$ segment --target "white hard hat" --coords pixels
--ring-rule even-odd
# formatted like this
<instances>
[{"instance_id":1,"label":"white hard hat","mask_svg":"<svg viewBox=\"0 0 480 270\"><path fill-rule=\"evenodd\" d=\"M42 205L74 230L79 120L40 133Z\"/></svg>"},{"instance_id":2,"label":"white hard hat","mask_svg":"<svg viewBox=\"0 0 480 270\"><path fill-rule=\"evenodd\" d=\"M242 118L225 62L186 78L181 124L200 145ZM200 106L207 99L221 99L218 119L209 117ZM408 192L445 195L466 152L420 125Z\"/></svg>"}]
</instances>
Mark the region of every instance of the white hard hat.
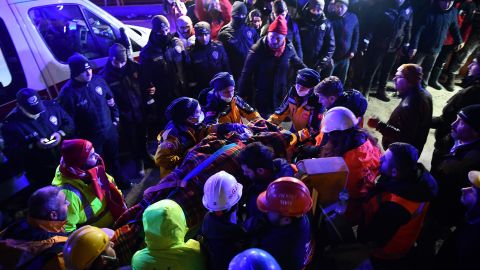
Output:
<instances>
[{"instance_id":1,"label":"white hard hat","mask_svg":"<svg viewBox=\"0 0 480 270\"><path fill-rule=\"evenodd\" d=\"M202 200L203 204L208 210L213 211L218 211L227 210L236 204L241 199L243 186L236 181L235 177L225 171L221 171L209 177L204 186L204 194Z\"/></svg>"},{"instance_id":2,"label":"white hard hat","mask_svg":"<svg viewBox=\"0 0 480 270\"><path fill-rule=\"evenodd\" d=\"M322 126L321 131L324 133L328 133L334 131L341 131L349 129L356 126L358 124L358 120L354 114L348 108L342 107L334 107L326 112L322 122Z\"/></svg>"}]
</instances>

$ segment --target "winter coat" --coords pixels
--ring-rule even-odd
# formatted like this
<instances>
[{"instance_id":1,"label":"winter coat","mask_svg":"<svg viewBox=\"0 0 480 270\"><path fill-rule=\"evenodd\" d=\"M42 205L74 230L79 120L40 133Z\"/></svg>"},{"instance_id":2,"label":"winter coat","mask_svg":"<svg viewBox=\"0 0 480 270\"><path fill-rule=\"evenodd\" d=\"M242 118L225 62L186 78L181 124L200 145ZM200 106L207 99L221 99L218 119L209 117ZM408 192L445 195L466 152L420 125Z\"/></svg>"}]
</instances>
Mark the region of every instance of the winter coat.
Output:
<instances>
[{"instance_id":1,"label":"winter coat","mask_svg":"<svg viewBox=\"0 0 480 270\"><path fill-rule=\"evenodd\" d=\"M246 233L242 226L237 224L231 223L229 220L229 215L219 216L212 212L208 212L205 216L201 229L200 235L202 236L203 244L206 248L208 255L208 269L215 270L223 270L228 269L228 266L233 257L240 253L243 249Z\"/></svg>"},{"instance_id":2,"label":"winter coat","mask_svg":"<svg viewBox=\"0 0 480 270\"><path fill-rule=\"evenodd\" d=\"M113 122L119 122L119 112L113 94L104 79L98 76L94 75L89 83L82 83L75 80L71 79L63 86L57 99L62 108L73 118L78 137L89 139L107 133L112 128Z\"/></svg>"},{"instance_id":3,"label":"winter coat","mask_svg":"<svg viewBox=\"0 0 480 270\"><path fill-rule=\"evenodd\" d=\"M357 51L359 39L359 23L356 15L347 11L342 17L337 16L333 16L331 21L335 37L335 51L332 58L336 61L342 60L350 57L350 53L356 53Z\"/></svg>"},{"instance_id":4,"label":"winter coat","mask_svg":"<svg viewBox=\"0 0 480 270\"><path fill-rule=\"evenodd\" d=\"M447 11L443 11L438 8L431 8L422 16L417 16L418 18L413 22L412 35L412 39L410 45L410 49L417 49L419 52L433 54L438 54L443 46L448 30L451 33L457 45L463 42L460 32L457 19L458 11L455 7Z\"/></svg>"},{"instance_id":5,"label":"winter coat","mask_svg":"<svg viewBox=\"0 0 480 270\"><path fill-rule=\"evenodd\" d=\"M69 203L67 215L67 222L65 225L65 230L70 233L83 226L84 225L90 225L102 228L113 228L114 219L111 213L108 209L107 201L106 197L100 200L95 193L93 187L82 180L70 178L63 176L58 167L56 173L52 181L52 185L60 187L65 195L66 199ZM107 174L108 180L114 184L114 178Z\"/></svg>"},{"instance_id":6,"label":"winter coat","mask_svg":"<svg viewBox=\"0 0 480 270\"><path fill-rule=\"evenodd\" d=\"M390 179L384 175L380 177L375 187L368 196L367 202L364 205L365 216L364 221L359 227L359 239L364 242L370 243L374 243L373 257L389 260L390 259L398 259L406 256L418 237L430 202L438 192L438 188L435 180L427 170L421 164L417 164L417 168L415 174L406 179Z\"/></svg>"},{"instance_id":7,"label":"winter coat","mask_svg":"<svg viewBox=\"0 0 480 270\"><path fill-rule=\"evenodd\" d=\"M253 44L255 44L259 38L259 36L256 30L244 24L237 29L234 28L231 22L223 27L220 31L218 36L218 40L222 43L228 56L229 64L232 70L232 74L237 81L240 76L243 66L248 53Z\"/></svg>"},{"instance_id":8,"label":"winter coat","mask_svg":"<svg viewBox=\"0 0 480 270\"><path fill-rule=\"evenodd\" d=\"M324 15L315 20L309 12L298 22L300 35L302 41L303 61L309 67L315 69L319 68L321 69L331 65L332 57L335 50L335 37L331 23Z\"/></svg>"},{"instance_id":9,"label":"winter coat","mask_svg":"<svg viewBox=\"0 0 480 270\"><path fill-rule=\"evenodd\" d=\"M288 75L295 73L300 69L306 67L296 53L292 45L287 42L283 54L279 57L275 57L272 51L267 44L266 37L259 40L251 49L248 55L238 84L239 96L245 99L248 103L253 105L262 115L268 115L273 113L275 109L281 105L284 98L287 94L288 86Z\"/></svg>"},{"instance_id":10,"label":"winter coat","mask_svg":"<svg viewBox=\"0 0 480 270\"><path fill-rule=\"evenodd\" d=\"M216 123L243 123L241 118L245 118L247 121L251 121L260 118L259 113L242 99L242 98L238 96L234 96L230 102L228 103L220 99L213 89L207 92L207 103L204 109L205 113L205 118L204 122L207 124Z\"/></svg>"},{"instance_id":11,"label":"winter coat","mask_svg":"<svg viewBox=\"0 0 480 270\"><path fill-rule=\"evenodd\" d=\"M175 202L171 200L162 200L151 205L144 211L142 220L145 234L145 242L147 247L136 252L132 259L132 268L135 270L150 270L159 269L182 270L202 270L207 268L203 257L200 251L200 244L196 241L191 239L185 242L185 236L188 230L186 223L185 216L181 207Z\"/></svg>"},{"instance_id":12,"label":"winter coat","mask_svg":"<svg viewBox=\"0 0 480 270\"><path fill-rule=\"evenodd\" d=\"M396 142L404 142L413 145L418 151L419 155L420 155L426 142L430 128L433 110L432 97L427 91L420 87L401 99L400 104L395 108L386 124L381 121L376 129L382 134L382 144L384 149L387 149L390 144Z\"/></svg>"},{"instance_id":13,"label":"winter coat","mask_svg":"<svg viewBox=\"0 0 480 270\"><path fill-rule=\"evenodd\" d=\"M187 73L189 89L188 96L195 98L198 98L200 91L210 86L210 81L218 72L230 72L229 61L225 50L222 44L216 41L211 41L206 45L202 45L197 41L195 44L188 48L187 53Z\"/></svg>"},{"instance_id":14,"label":"winter coat","mask_svg":"<svg viewBox=\"0 0 480 270\"><path fill-rule=\"evenodd\" d=\"M311 131L319 131L322 118L323 118L324 108L321 103L318 102L318 97L311 90L311 93L304 97L299 97L294 87L289 90L289 95L286 97L281 106L276 109L275 113L270 116L268 120L269 121L277 125L281 124L287 117L291 119L293 128L296 131L300 131L305 128Z\"/></svg>"},{"instance_id":15,"label":"winter coat","mask_svg":"<svg viewBox=\"0 0 480 270\"><path fill-rule=\"evenodd\" d=\"M120 117L121 122L125 121L131 123L138 123L143 121L143 101L142 92L140 87L139 74L139 64L128 59L126 65L120 69L113 66L109 60L105 67L101 70L100 74L108 84L115 98L115 100L119 109Z\"/></svg>"},{"instance_id":16,"label":"winter coat","mask_svg":"<svg viewBox=\"0 0 480 270\"><path fill-rule=\"evenodd\" d=\"M37 143L40 138L49 138L54 132L58 132L63 137L71 137L74 133L74 125L73 120L68 113L63 110L56 101L44 101L45 109L36 120L27 117L20 109L16 108L7 116L1 128L3 137L5 141L5 149L3 150L9 161L9 171L17 173L25 168L27 175L31 172L34 176L36 172L43 171L47 169L51 171L51 177L53 177L55 169L58 165L61 156L60 151L61 142L55 147L47 149L42 149L37 146ZM43 180L50 182L52 178Z\"/></svg>"}]
</instances>

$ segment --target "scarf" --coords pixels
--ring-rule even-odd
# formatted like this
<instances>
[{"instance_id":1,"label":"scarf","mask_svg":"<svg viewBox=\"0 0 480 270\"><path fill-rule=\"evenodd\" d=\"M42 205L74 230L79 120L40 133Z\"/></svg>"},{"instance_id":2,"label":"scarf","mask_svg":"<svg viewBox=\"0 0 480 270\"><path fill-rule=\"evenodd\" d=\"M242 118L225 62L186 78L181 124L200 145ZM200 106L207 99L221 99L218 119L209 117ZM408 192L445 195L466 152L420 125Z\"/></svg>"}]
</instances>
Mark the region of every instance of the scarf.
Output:
<instances>
[{"instance_id":1,"label":"scarf","mask_svg":"<svg viewBox=\"0 0 480 270\"><path fill-rule=\"evenodd\" d=\"M87 170L86 171L78 167L68 166L62 157L60 164L60 171L63 176L74 179L79 179L87 183L91 187L93 192L101 201L106 200L108 210L109 210L115 220L119 218L127 208L123 196L113 183L109 181L105 169L103 159L99 156L99 164Z\"/></svg>"}]
</instances>

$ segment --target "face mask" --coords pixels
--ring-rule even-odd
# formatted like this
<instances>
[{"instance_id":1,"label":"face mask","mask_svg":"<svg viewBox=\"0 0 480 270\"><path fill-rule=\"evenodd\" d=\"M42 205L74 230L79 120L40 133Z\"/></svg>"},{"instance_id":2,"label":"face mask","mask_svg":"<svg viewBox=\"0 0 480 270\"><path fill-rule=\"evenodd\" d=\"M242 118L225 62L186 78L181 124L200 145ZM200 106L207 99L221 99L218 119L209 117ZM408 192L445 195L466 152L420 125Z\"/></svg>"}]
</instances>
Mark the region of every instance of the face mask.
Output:
<instances>
[{"instance_id":1,"label":"face mask","mask_svg":"<svg viewBox=\"0 0 480 270\"><path fill-rule=\"evenodd\" d=\"M310 89L302 87L300 87L299 88L298 83L295 88L296 88L296 93L297 91L298 96L303 97L307 96L310 92ZM299 90L303 90L304 91L299 91Z\"/></svg>"},{"instance_id":2,"label":"face mask","mask_svg":"<svg viewBox=\"0 0 480 270\"><path fill-rule=\"evenodd\" d=\"M220 96L220 99L227 103L230 103L232 101L233 97L228 97Z\"/></svg>"},{"instance_id":3,"label":"face mask","mask_svg":"<svg viewBox=\"0 0 480 270\"><path fill-rule=\"evenodd\" d=\"M191 117L192 121L191 122L195 124L199 124L203 122L204 118L204 114L202 111L199 115L193 116Z\"/></svg>"},{"instance_id":4,"label":"face mask","mask_svg":"<svg viewBox=\"0 0 480 270\"><path fill-rule=\"evenodd\" d=\"M245 24L245 16L241 17L232 17L232 25L234 28L238 28Z\"/></svg>"},{"instance_id":5,"label":"face mask","mask_svg":"<svg viewBox=\"0 0 480 270\"><path fill-rule=\"evenodd\" d=\"M29 118L36 120L40 115L40 113L36 114L31 114L24 109L23 107L19 106L18 106L23 113Z\"/></svg>"}]
</instances>

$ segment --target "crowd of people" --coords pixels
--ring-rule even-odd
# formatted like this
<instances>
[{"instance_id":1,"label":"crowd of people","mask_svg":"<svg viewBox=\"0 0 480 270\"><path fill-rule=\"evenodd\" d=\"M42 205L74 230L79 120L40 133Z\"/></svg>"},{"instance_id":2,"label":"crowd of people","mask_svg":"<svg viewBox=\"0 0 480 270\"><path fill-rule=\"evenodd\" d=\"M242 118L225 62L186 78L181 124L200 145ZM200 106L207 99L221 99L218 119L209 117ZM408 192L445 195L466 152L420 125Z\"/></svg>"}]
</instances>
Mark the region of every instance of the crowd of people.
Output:
<instances>
[{"instance_id":1,"label":"crowd of people","mask_svg":"<svg viewBox=\"0 0 480 270\"><path fill-rule=\"evenodd\" d=\"M0 237L0 269L14 269L320 269L341 269L328 252L342 245L356 243L367 256L362 269L462 269L475 265L480 243L480 51L480 1L420 0L326 0L291 1L287 0L199 0L191 1L165 0L162 15L153 16L149 40L137 59L132 59L129 46L120 40L111 47L106 65L94 75L90 60L77 52L68 58L70 77L55 100L42 100L36 90L25 88L16 92L17 105L0 125L0 171L2 180L24 172L31 186L17 195L19 202L15 218L2 217ZM340 157L349 169L333 215L314 196L308 173L295 165L298 161L314 158L319 160ZM123 172L121 154L134 161L136 178L144 177L146 167L161 171L159 179L128 207L124 195L132 189L132 180ZM390 103L393 96L401 100L387 120L374 115L364 120L371 98ZM447 102L440 116L433 117L434 102L429 91L457 91ZM435 129L435 145L430 166L418 162L431 129ZM469 57L473 59L459 87L454 84ZM156 151L149 154L147 141L156 141ZM387 83L393 76L394 94L389 94ZM380 133L381 143L366 127Z\"/></svg>"}]
</instances>

